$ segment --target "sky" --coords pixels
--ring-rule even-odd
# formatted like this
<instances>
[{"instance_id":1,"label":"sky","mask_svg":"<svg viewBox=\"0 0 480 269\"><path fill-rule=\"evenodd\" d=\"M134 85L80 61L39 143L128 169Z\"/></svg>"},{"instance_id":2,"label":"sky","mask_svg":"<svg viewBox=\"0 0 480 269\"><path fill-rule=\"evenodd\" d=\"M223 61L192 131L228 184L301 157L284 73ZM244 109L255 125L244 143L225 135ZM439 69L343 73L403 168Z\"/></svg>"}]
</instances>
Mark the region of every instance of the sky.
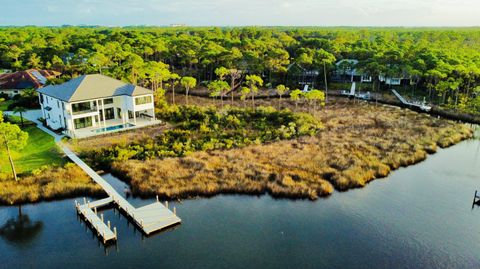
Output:
<instances>
[{"instance_id":1,"label":"sky","mask_svg":"<svg viewBox=\"0 0 480 269\"><path fill-rule=\"evenodd\" d=\"M279 26L480 26L480 0L0 0L0 25L79 25L125 26L130 25L159 25L182 24L194 26L235 26L256 25Z\"/></svg>"}]
</instances>

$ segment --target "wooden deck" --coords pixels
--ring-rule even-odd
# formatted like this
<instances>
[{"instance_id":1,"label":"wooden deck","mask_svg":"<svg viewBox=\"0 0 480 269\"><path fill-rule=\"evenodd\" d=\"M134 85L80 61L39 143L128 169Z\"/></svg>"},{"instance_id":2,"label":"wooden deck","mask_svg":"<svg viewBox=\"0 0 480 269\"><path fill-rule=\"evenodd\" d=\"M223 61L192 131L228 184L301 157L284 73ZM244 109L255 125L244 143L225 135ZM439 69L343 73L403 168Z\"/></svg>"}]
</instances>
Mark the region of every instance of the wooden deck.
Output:
<instances>
[{"instance_id":1,"label":"wooden deck","mask_svg":"<svg viewBox=\"0 0 480 269\"><path fill-rule=\"evenodd\" d=\"M110 227L110 221L107 226L103 219L103 213L99 219L97 212L97 207L103 206L114 201L110 198L106 198L92 203L88 202L83 204L80 204L75 200L77 212L82 216L83 216L86 221L91 224L92 228L96 231L98 236L102 238L104 245L108 242L113 240L117 241L116 227L113 232Z\"/></svg>"},{"instance_id":2,"label":"wooden deck","mask_svg":"<svg viewBox=\"0 0 480 269\"><path fill-rule=\"evenodd\" d=\"M173 212L168 209L168 204L165 206L158 201L152 204L138 208L134 207L121 195L104 179L100 176L67 147L62 144L62 149L68 157L80 167L97 183L105 190L109 197L99 201L93 202L94 205L104 204L108 201L105 199L111 199L108 203L113 202L131 218L136 224L147 235L152 233L174 225L180 223L181 219L176 215L176 211L175 207ZM89 207L91 212L92 205L90 205ZM94 209L98 206L95 206Z\"/></svg>"}]
</instances>

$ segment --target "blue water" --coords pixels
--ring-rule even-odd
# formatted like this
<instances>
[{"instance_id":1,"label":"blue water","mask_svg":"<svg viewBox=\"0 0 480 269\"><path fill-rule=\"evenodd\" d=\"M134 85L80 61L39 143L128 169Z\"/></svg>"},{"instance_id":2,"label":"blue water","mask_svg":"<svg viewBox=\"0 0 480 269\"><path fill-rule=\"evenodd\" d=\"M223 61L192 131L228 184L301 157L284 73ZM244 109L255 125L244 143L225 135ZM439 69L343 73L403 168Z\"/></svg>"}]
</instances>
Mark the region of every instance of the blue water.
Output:
<instances>
[{"instance_id":1,"label":"blue water","mask_svg":"<svg viewBox=\"0 0 480 269\"><path fill-rule=\"evenodd\" d=\"M135 126L135 125L128 123L127 124L123 124L119 125L106 127L104 128L97 129L94 131L98 133L112 131L118 130Z\"/></svg>"},{"instance_id":2,"label":"blue water","mask_svg":"<svg viewBox=\"0 0 480 269\"><path fill-rule=\"evenodd\" d=\"M198 199L172 203L183 221L181 225L150 237L145 237L121 215L112 209L102 211L118 230L118 244L105 248L91 231L76 215L73 199L22 206L22 217L19 217L18 207L0 207L0 227L10 222L22 227L5 234L5 229L0 229L0 268L239 268L480 268L480 207L472 207L474 189L480 189L480 140L469 140L431 156L422 163L395 171L387 178L374 181L364 188L334 194L328 198L315 201L275 199L267 195L259 196L222 195L207 199ZM125 184L106 174L106 179L122 192ZM130 197L131 203L137 206L149 203L154 199L144 200Z\"/></svg>"}]
</instances>

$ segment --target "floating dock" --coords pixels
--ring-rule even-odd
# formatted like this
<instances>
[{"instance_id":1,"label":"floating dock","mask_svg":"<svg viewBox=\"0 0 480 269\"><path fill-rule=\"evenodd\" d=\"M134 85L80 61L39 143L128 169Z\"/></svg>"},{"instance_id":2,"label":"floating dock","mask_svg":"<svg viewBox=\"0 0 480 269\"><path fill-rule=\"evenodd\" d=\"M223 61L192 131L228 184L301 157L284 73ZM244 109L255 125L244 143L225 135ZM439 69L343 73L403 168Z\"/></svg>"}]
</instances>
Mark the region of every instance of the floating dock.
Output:
<instances>
[{"instance_id":1,"label":"floating dock","mask_svg":"<svg viewBox=\"0 0 480 269\"><path fill-rule=\"evenodd\" d=\"M110 184L87 165L75 154L67 147L63 144L62 148L66 155L81 168L97 183L105 190L109 197L95 202L88 202L84 201L84 205L76 204L78 210L92 225L102 237L106 243L111 238L111 234L109 234L107 230L111 232L101 219L95 214L96 208L112 203L116 204L118 208L125 212L127 216L131 218L136 225L147 235L174 225L181 223L181 219L176 215L176 207L173 208L173 212L169 210L167 201L164 205L158 201L158 196L155 203L138 208L133 207L128 201L113 188Z\"/></svg>"}]
</instances>

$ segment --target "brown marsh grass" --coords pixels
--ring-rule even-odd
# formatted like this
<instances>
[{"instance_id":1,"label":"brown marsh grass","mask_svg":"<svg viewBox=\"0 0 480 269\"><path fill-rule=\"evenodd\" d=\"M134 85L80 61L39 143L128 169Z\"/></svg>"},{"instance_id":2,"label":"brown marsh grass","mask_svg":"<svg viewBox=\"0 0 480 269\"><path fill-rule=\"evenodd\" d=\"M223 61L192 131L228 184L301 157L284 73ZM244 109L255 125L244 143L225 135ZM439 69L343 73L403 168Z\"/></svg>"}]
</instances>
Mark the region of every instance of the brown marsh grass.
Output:
<instances>
[{"instance_id":1,"label":"brown marsh grass","mask_svg":"<svg viewBox=\"0 0 480 269\"><path fill-rule=\"evenodd\" d=\"M104 193L100 186L94 183L88 175L83 172L79 167L73 164L67 164L65 167L47 168L35 171L33 174L20 177L18 182L6 176L0 178L0 204L10 205L15 204L39 202L40 201L64 198L72 197L81 195L88 196L98 196Z\"/></svg>"},{"instance_id":2,"label":"brown marsh grass","mask_svg":"<svg viewBox=\"0 0 480 269\"><path fill-rule=\"evenodd\" d=\"M437 147L447 147L472 136L472 130L465 125L390 106L377 106L365 103L355 103L351 101L334 100L325 108L313 113L325 124L325 129L314 136L230 150L218 150L207 152L197 152L182 158L153 159L145 161L131 160L112 164L112 172L131 183L134 193L142 195L152 195L156 194L169 198L189 197L198 195L209 196L221 193L247 193L254 194L269 193L274 196L281 197L316 199L330 194L336 189L341 191L364 186L373 179L387 176L393 169L414 164L426 159L428 154L436 152ZM212 105L212 101L194 97L189 100L197 104L207 103ZM292 108L293 103L286 101L281 105ZM304 105L300 105L299 110L310 110ZM271 102L271 100L260 100L258 104Z\"/></svg>"}]
</instances>

